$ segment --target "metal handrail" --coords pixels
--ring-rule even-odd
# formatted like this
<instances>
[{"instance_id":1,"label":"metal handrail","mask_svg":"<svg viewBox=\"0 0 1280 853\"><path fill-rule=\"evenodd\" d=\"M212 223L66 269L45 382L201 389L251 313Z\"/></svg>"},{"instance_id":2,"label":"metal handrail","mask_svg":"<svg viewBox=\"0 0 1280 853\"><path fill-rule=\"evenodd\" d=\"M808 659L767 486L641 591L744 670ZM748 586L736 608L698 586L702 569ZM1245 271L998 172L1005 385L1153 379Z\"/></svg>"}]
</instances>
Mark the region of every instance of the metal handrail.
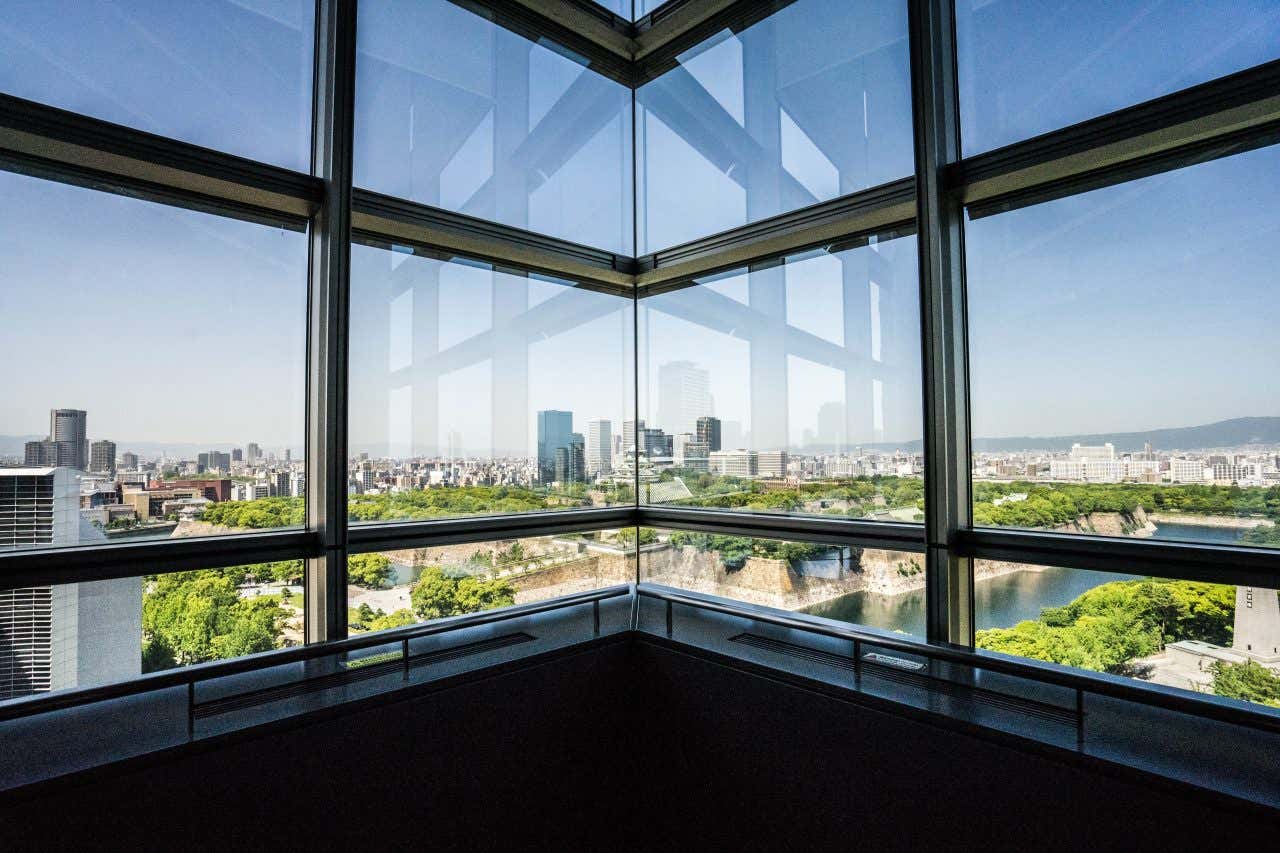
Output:
<instances>
[{"instance_id":1,"label":"metal handrail","mask_svg":"<svg viewBox=\"0 0 1280 853\"><path fill-rule=\"evenodd\" d=\"M642 583L637 586L637 595L857 643L867 643L901 652L1037 681L1085 693L1101 695L1260 730L1280 733L1280 712L1237 705L1235 700L1204 694L1190 694L1175 688L1137 682L1104 673L1089 674L1057 664L1013 658L991 652L947 645L929 644L853 627L829 625L792 614L752 605L736 603L655 584Z\"/></svg>"},{"instance_id":2,"label":"metal handrail","mask_svg":"<svg viewBox=\"0 0 1280 853\"><path fill-rule=\"evenodd\" d=\"M128 681L20 698L0 706L0 722L63 709L175 687L187 686L190 697L197 683L224 677L396 643L406 644L415 639L575 606L594 603L629 594L632 585L623 584L538 602L446 618L423 624L368 633L331 642L269 651L225 661L214 661L142 676Z\"/></svg>"}]
</instances>

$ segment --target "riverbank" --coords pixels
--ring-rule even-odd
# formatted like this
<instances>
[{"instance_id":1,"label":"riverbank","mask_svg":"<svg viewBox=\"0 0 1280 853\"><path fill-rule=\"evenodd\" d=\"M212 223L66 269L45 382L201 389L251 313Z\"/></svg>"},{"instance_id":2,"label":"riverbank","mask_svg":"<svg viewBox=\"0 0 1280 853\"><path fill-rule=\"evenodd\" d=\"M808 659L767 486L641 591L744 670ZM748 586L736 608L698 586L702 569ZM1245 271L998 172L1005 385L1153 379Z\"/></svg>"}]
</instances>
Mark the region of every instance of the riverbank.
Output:
<instances>
[{"instance_id":1,"label":"riverbank","mask_svg":"<svg viewBox=\"0 0 1280 853\"><path fill-rule=\"evenodd\" d=\"M1162 512L1156 513L1147 513L1147 518L1156 524L1171 524L1229 529L1239 529L1243 530L1266 526L1275 526L1271 520L1259 517L1250 517L1207 515Z\"/></svg>"}]
</instances>

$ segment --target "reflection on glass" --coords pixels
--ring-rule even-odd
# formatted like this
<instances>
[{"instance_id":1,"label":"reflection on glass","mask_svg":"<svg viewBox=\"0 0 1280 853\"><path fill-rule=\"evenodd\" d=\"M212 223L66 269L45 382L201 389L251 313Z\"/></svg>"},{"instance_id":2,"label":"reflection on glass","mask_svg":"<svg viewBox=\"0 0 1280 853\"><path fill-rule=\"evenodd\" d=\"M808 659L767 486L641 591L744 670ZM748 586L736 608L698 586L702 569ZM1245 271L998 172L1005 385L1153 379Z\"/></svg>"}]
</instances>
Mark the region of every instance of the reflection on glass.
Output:
<instances>
[{"instance_id":1,"label":"reflection on glass","mask_svg":"<svg viewBox=\"0 0 1280 853\"><path fill-rule=\"evenodd\" d=\"M535 44L445 0L374 0L361 3L359 11L354 171L357 186L623 254L632 254L631 90L592 71L553 44Z\"/></svg>"},{"instance_id":2,"label":"reflection on glass","mask_svg":"<svg viewBox=\"0 0 1280 853\"><path fill-rule=\"evenodd\" d=\"M481 542L423 547L353 555L348 560L348 622L351 633L384 630L439 618L540 601L635 581L635 527Z\"/></svg>"},{"instance_id":3,"label":"reflection on glass","mask_svg":"<svg viewBox=\"0 0 1280 853\"><path fill-rule=\"evenodd\" d=\"M353 249L350 376L350 513L353 520L368 521L581 508L631 502L635 492L623 464L623 424L632 416L632 301L625 296L592 291L560 280L493 269L487 265L356 245Z\"/></svg>"},{"instance_id":4,"label":"reflection on glass","mask_svg":"<svg viewBox=\"0 0 1280 853\"><path fill-rule=\"evenodd\" d=\"M924 589L924 558L922 554L848 546L646 528L639 528L640 580L789 611L799 611L835 620L923 636L923 602L912 607L911 591ZM905 606L898 608L885 602L902 598Z\"/></svg>"},{"instance_id":5,"label":"reflection on glass","mask_svg":"<svg viewBox=\"0 0 1280 853\"><path fill-rule=\"evenodd\" d=\"M893 0L855 4L834 0L800 0L739 32L725 31L680 56L678 66L637 90L637 126L639 253L651 252L909 175L913 172L906 4Z\"/></svg>"},{"instance_id":6,"label":"reflection on glass","mask_svg":"<svg viewBox=\"0 0 1280 853\"><path fill-rule=\"evenodd\" d=\"M976 641L979 648L1086 669L1129 676L1154 683L1280 707L1280 598L1276 590L980 560L975 562L975 610L979 626Z\"/></svg>"},{"instance_id":7,"label":"reflection on glass","mask_svg":"<svg viewBox=\"0 0 1280 853\"><path fill-rule=\"evenodd\" d=\"M22 368L4 371L0 388L0 548L99 544L131 540L211 535L302 524L305 478L303 459L307 242L303 234L6 173L0 175L0 315L7 321L0 342L0 362Z\"/></svg>"},{"instance_id":8,"label":"reflection on glass","mask_svg":"<svg viewBox=\"0 0 1280 853\"><path fill-rule=\"evenodd\" d=\"M708 278L684 288L642 298L640 305L640 423L624 425L629 435L635 429L639 445L638 470L642 502L745 511L776 512L913 522L923 517L918 286L915 238L903 237L830 253L818 252L788 257L782 262Z\"/></svg>"},{"instance_id":9,"label":"reflection on glass","mask_svg":"<svg viewBox=\"0 0 1280 853\"><path fill-rule=\"evenodd\" d=\"M1280 357L1273 289L1280 244L1272 187L1280 173L1280 148L1272 147L972 222L966 232L968 273L975 521L978 525L1047 528L1061 531L1273 546L1280 544L1280 379L1272 368Z\"/></svg>"},{"instance_id":10,"label":"reflection on glass","mask_svg":"<svg viewBox=\"0 0 1280 853\"><path fill-rule=\"evenodd\" d=\"M6 4L0 26L0 92L303 172L309 170L311 121L314 3L307 0L203 0L189 3L166 0L44 0Z\"/></svg>"},{"instance_id":11,"label":"reflection on glass","mask_svg":"<svg viewBox=\"0 0 1280 853\"><path fill-rule=\"evenodd\" d=\"M1271 0L1204 0L1174 3L1089 0L958 0L956 5L961 116L966 156L997 148L1251 67L1280 57L1280 7Z\"/></svg>"},{"instance_id":12,"label":"reflection on glass","mask_svg":"<svg viewBox=\"0 0 1280 853\"><path fill-rule=\"evenodd\" d=\"M293 560L216 569L154 574L138 577L1 590L0 600L0 701L48 691L113 683L148 673L215 660L242 656L303 643L303 562Z\"/></svg>"}]
</instances>

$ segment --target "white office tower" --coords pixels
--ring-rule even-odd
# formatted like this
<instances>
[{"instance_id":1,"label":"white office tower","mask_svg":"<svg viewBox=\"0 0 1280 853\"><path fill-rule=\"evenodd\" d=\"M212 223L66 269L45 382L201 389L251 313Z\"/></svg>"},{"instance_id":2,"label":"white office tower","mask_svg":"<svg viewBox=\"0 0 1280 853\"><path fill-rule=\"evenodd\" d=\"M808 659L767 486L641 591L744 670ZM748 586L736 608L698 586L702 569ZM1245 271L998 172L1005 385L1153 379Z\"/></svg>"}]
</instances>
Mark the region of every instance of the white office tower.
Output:
<instances>
[{"instance_id":1,"label":"white office tower","mask_svg":"<svg viewBox=\"0 0 1280 853\"><path fill-rule=\"evenodd\" d=\"M1275 590L1255 587L1237 586L1236 591L1236 602L1232 648L1261 663L1268 664L1280 664L1280 598Z\"/></svg>"},{"instance_id":2,"label":"white office tower","mask_svg":"<svg viewBox=\"0 0 1280 853\"><path fill-rule=\"evenodd\" d=\"M140 672L142 580L129 578L0 590L0 700L52 690L112 682L137 676ZM0 469L0 549L68 546L104 537L102 533L80 517L78 476L71 468Z\"/></svg>"},{"instance_id":3,"label":"white office tower","mask_svg":"<svg viewBox=\"0 0 1280 853\"><path fill-rule=\"evenodd\" d=\"M660 365L659 374L658 426L668 434L694 432L698 418L713 415L713 403L710 391L709 372L690 361L675 361Z\"/></svg>"},{"instance_id":4,"label":"white office tower","mask_svg":"<svg viewBox=\"0 0 1280 853\"><path fill-rule=\"evenodd\" d=\"M613 446L612 423L607 419L593 419L588 422L588 429L586 439L586 468L589 475L595 475L611 472L613 465Z\"/></svg>"},{"instance_id":5,"label":"white office tower","mask_svg":"<svg viewBox=\"0 0 1280 853\"><path fill-rule=\"evenodd\" d=\"M728 451L715 451L709 453L709 469L711 473L723 476L750 477L759 476L759 454L755 451L740 449Z\"/></svg>"},{"instance_id":6,"label":"white office tower","mask_svg":"<svg viewBox=\"0 0 1280 853\"><path fill-rule=\"evenodd\" d=\"M758 456L758 474L763 477L782 478L787 475L788 455L786 451L776 450L774 451L759 451Z\"/></svg>"}]
</instances>

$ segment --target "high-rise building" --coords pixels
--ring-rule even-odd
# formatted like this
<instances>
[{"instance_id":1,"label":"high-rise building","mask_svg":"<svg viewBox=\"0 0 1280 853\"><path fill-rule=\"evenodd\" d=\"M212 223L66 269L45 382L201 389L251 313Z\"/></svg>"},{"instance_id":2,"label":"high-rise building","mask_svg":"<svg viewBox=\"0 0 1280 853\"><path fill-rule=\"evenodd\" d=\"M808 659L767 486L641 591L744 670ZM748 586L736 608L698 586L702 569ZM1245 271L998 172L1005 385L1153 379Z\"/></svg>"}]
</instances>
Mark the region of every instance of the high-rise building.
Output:
<instances>
[{"instance_id":1,"label":"high-rise building","mask_svg":"<svg viewBox=\"0 0 1280 853\"><path fill-rule=\"evenodd\" d=\"M556 448L554 456L554 479L561 484L581 482L585 481L585 445L580 433L572 433L567 446Z\"/></svg>"},{"instance_id":2,"label":"high-rise building","mask_svg":"<svg viewBox=\"0 0 1280 853\"><path fill-rule=\"evenodd\" d=\"M645 420L626 420L623 422L622 443L622 454L625 455L643 451L644 448L637 444L637 435L642 434L645 429Z\"/></svg>"},{"instance_id":3,"label":"high-rise building","mask_svg":"<svg viewBox=\"0 0 1280 853\"><path fill-rule=\"evenodd\" d=\"M24 465L31 468L48 467L58 467L58 445L53 441L46 439L45 440L31 441L25 443L24 450Z\"/></svg>"},{"instance_id":4,"label":"high-rise building","mask_svg":"<svg viewBox=\"0 0 1280 853\"><path fill-rule=\"evenodd\" d=\"M722 437L721 422L717 417L705 416L697 418L696 425L696 438L698 442L707 444L711 452L721 451L722 447L721 439Z\"/></svg>"},{"instance_id":5,"label":"high-rise building","mask_svg":"<svg viewBox=\"0 0 1280 853\"><path fill-rule=\"evenodd\" d=\"M116 469L116 443L106 440L101 440L92 443L90 449L90 463L89 470L98 473L113 473Z\"/></svg>"},{"instance_id":6,"label":"high-rise building","mask_svg":"<svg viewBox=\"0 0 1280 853\"><path fill-rule=\"evenodd\" d=\"M233 448L231 451L231 462L243 462L243 450L240 448Z\"/></svg>"},{"instance_id":7,"label":"high-rise building","mask_svg":"<svg viewBox=\"0 0 1280 853\"><path fill-rule=\"evenodd\" d=\"M141 605L142 583L137 577L111 580L0 590L0 700L53 690L104 683L136 677L140 672ZM101 533L80 517L78 476L71 468L0 469L0 549L40 546L67 546L102 537Z\"/></svg>"},{"instance_id":8,"label":"high-rise building","mask_svg":"<svg viewBox=\"0 0 1280 853\"><path fill-rule=\"evenodd\" d=\"M572 428L572 412L557 410L544 410L537 412L537 461L540 481L551 481L555 476L555 449L568 447Z\"/></svg>"},{"instance_id":9,"label":"high-rise building","mask_svg":"<svg viewBox=\"0 0 1280 853\"><path fill-rule=\"evenodd\" d=\"M291 494L290 477L290 472L286 471L280 471L273 474L272 485L272 496L281 497L289 497Z\"/></svg>"},{"instance_id":10,"label":"high-rise building","mask_svg":"<svg viewBox=\"0 0 1280 853\"><path fill-rule=\"evenodd\" d=\"M728 451L713 451L709 453L709 469L711 473L724 476L751 477L759 476L759 455L755 451L740 449Z\"/></svg>"},{"instance_id":11,"label":"high-rise building","mask_svg":"<svg viewBox=\"0 0 1280 853\"><path fill-rule=\"evenodd\" d=\"M689 433L673 436L673 462L677 467L681 467L696 471L707 472L709 463L709 446L704 442L696 441L694 435Z\"/></svg>"},{"instance_id":12,"label":"high-rise building","mask_svg":"<svg viewBox=\"0 0 1280 853\"><path fill-rule=\"evenodd\" d=\"M252 465L257 463L261 457L261 451L260 446L256 443L251 442L247 444L245 451L245 460L247 464Z\"/></svg>"},{"instance_id":13,"label":"high-rise building","mask_svg":"<svg viewBox=\"0 0 1280 853\"><path fill-rule=\"evenodd\" d=\"M231 454L219 451L210 451L208 454L208 468L215 469L225 472L230 470L231 460Z\"/></svg>"},{"instance_id":14,"label":"high-rise building","mask_svg":"<svg viewBox=\"0 0 1280 853\"><path fill-rule=\"evenodd\" d=\"M137 454L130 452L125 452L121 457L121 463L124 470L131 471L136 471L139 467L139 458Z\"/></svg>"},{"instance_id":15,"label":"high-rise building","mask_svg":"<svg viewBox=\"0 0 1280 853\"><path fill-rule=\"evenodd\" d=\"M1111 461L1115 459L1114 446L1110 442L1095 446L1083 445L1074 442L1068 456L1073 460L1084 461L1092 460Z\"/></svg>"},{"instance_id":16,"label":"high-rise building","mask_svg":"<svg viewBox=\"0 0 1280 853\"><path fill-rule=\"evenodd\" d=\"M659 428L646 428L641 431L641 451L651 459L669 456L667 445L666 436L663 430Z\"/></svg>"},{"instance_id":17,"label":"high-rise building","mask_svg":"<svg viewBox=\"0 0 1280 853\"><path fill-rule=\"evenodd\" d=\"M692 362L681 360L660 365L658 372L659 395L658 402L658 421L664 430L673 433L693 431L698 418L711 416L713 412L713 403L709 388L709 372Z\"/></svg>"},{"instance_id":18,"label":"high-rise building","mask_svg":"<svg viewBox=\"0 0 1280 853\"><path fill-rule=\"evenodd\" d=\"M760 451L757 455L758 474L762 477L779 478L785 477L787 472L788 458L787 452L782 450L774 450L772 451Z\"/></svg>"},{"instance_id":19,"label":"high-rise building","mask_svg":"<svg viewBox=\"0 0 1280 853\"><path fill-rule=\"evenodd\" d=\"M87 420L87 411L71 409L52 409L50 415L50 429L48 439L59 445L59 463L81 470L86 470L88 465Z\"/></svg>"},{"instance_id":20,"label":"high-rise building","mask_svg":"<svg viewBox=\"0 0 1280 853\"><path fill-rule=\"evenodd\" d=\"M588 428L586 446L586 469L589 474L594 475L611 471L613 463L613 438L611 421L607 419L593 419L588 422Z\"/></svg>"},{"instance_id":21,"label":"high-rise building","mask_svg":"<svg viewBox=\"0 0 1280 853\"><path fill-rule=\"evenodd\" d=\"M210 452L202 452L197 454L197 468L199 472L207 471L211 466Z\"/></svg>"}]
</instances>

